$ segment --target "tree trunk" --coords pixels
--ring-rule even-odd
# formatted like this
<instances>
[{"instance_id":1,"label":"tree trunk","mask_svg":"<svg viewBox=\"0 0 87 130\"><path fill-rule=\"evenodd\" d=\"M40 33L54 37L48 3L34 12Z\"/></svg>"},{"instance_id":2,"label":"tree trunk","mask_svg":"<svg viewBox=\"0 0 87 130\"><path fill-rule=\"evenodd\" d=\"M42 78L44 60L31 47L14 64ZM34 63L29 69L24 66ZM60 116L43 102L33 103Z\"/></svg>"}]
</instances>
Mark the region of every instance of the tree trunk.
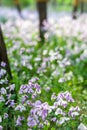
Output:
<instances>
[{"instance_id":1,"label":"tree trunk","mask_svg":"<svg viewBox=\"0 0 87 130\"><path fill-rule=\"evenodd\" d=\"M73 7L73 19L76 19L77 18L76 13L78 8L79 0L74 0Z\"/></svg>"},{"instance_id":2,"label":"tree trunk","mask_svg":"<svg viewBox=\"0 0 87 130\"><path fill-rule=\"evenodd\" d=\"M6 69L8 73L10 76L11 79L12 77L11 72L8 60L6 48L4 41L3 34L2 35L1 25L0 27L0 62L3 61L6 63Z\"/></svg>"},{"instance_id":3,"label":"tree trunk","mask_svg":"<svg viewBox=\"0 0 87 130\"><path fill-rule=\"evenodd\" d=\"M44 20L47 20L47 1L45 0L41 0L43 1L39 0L41 1L37 0L37 7L39 15L39 33L41 40L44 40L44 35L46 31L45 29L44 31L44 25L43 24Z\"/></svg>"},{"instance_id":4,"label":"tree trunk","mask_svg":"<svg viewBox=\"0 0 87 130\"><path fill-rule=\"evenodd\" d=\"M19 0L14 0L14 3L20 16L22 19L23 17L21 12L21 8L20 5Z\"/></svg>"}]
</instances>

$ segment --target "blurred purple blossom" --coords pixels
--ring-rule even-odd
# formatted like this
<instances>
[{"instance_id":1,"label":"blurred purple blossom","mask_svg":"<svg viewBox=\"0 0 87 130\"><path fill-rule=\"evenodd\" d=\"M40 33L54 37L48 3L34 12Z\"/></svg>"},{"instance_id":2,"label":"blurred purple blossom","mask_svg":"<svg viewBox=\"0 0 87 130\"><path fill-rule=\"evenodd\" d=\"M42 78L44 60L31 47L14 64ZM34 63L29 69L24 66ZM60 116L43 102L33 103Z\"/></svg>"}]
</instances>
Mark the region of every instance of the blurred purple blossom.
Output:
<instances>
[{"instance_id":1,"label":"blurred purple blossom","mask_svg":"<svg viewBox=\"0 0 87 130\"><path fill-rule=\"evenodd\" d=\"M4 113L4 119L7 119L9 116L7 113Z\"/></svg>"},{"instance_id":2,"label":"blurred purple blossom","mask_svg":"<svg viewBox=\"0 0 87 130\"><path fill-rule=\"evenodd\" d=\"M23 122L24 118L23 116L18 116L16 123L17 126L21 126L22 124L22 120Z\"/></svg>"},{"instance_id":3,"label":"blurred purple blossom","mask_svg":"<svg viewBox=\"0 0 87 130\"><path fill-rule=\"evenodd\" d=\"M1 64L2 67L5 67L6 65L6 63L2 61Z\"/></svg>"}]
</instances>

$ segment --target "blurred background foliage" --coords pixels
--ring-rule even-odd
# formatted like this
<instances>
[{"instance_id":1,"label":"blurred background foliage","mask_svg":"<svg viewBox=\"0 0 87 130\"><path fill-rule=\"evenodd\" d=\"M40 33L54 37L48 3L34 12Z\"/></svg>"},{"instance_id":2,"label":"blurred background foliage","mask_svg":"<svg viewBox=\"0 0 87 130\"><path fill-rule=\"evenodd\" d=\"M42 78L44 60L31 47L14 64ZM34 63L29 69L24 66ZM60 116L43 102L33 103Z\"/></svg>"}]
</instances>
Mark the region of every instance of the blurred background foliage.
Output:
<instances>
[{"instance_id":1,"label":"blurred background foliage","mask_svg":"<svg viewBox=\"0 0 87 130\"><path fill-rule=\"evenodd\" d=\"M52 9L59 10L69 10L69 12L72 8L73 1L69 0L63 0L65 1L59 0L49 0L49 7L52 7ZM22 8L29 7L33 9L37 8L36 7L36 0L19 0L20 4ZM1 0L1 4L5 6L9 6L13 7L14 5L14 1L12 0Z\"/></svg>"},{"instance_id":2,"label":"blurred background foliage","mask_svg":"<svg viewBox=\"0 0 87 130\"><path fill-rule=\"evenodd\" d=\"M48 8L50 8L53 12L53 10L56 11L70 11L71 12L73 8L73 0L63 0L65 1L61 0L49 0L48 4ZM19 2L22 8L26 8L29 7L29 9L34 9L32 10L36 9L36 0L19 0ZM0 0L0 4L3 6L12 7L14 7L14 0ZM85 2L84 7L85 10L87 10L87 2ZM79 6L79 10L81 6L81 5L80 3Z\"/></svg>"},{"instance_id":3,"label":"blurred background foliage","mask_svg":"<svg viewBox=\"0 0 87 130\"><path fill-rule=\"evenodd\" d=\"M56 4L54 3L58 4L63 5L63 4L72 5L72 1L70 0L63 0L65 1L59 0L50 0L48 1L52 4ZM36 3L36 0L19 0L21 4L25 7ZM12 6L13 4L13 0L0 0L2 3L3 4L8 6Z\"/></svg>"}]
</instances>

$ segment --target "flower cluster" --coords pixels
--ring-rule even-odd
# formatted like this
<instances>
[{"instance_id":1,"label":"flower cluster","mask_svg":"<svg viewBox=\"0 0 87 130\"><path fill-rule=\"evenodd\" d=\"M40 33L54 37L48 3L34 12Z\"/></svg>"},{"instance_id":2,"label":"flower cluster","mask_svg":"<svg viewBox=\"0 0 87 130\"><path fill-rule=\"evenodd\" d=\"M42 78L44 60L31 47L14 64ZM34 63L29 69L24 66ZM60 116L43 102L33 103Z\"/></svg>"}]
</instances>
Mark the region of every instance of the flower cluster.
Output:
<instances>
[{"instance_id":1,"label":"flower cluster","mask_svg":"<svg viewBox=\"0 0 87 130\"><path fill-rule=\"evenodd\" d=\"M41 89L39 85L37 83L33 83L35 82L32 78L32 81L31 79L27 85L22 85L20 88L19 94L32 94L32 98L34 98L38 95L36 94L39 94L41 93ZM24 96L24 99L28 97L26 96ZM38 80L37 77L36 80Z\"/></svg>"},{"instance_id":2,"label":"flower cluster","mask_svg":"<svg viewBox=\"0 0 87 130\"><path fill-rule=\"evenodd\" d=\"M6 63L2 61L0 64L0 85L8 83L7 82L6 73L5 66L6 68Z\"/></svg>"},{"instance_id":3,"label":"flower cluster","mask_svg":"<svg viewBox=\"0 0 87 130\"><path fill-rule=\"evenodd\" d=\"M30 127L34 127L34 126L38 125L38 127L43 127L44 126L44 122L46 119L48 115L49 107L48 103L44 102L46 103L42 103L41 101L37 100L33 105L33 107L30 112L30 115L28 117L28 121L27 125ZM41 124L42 124L42 125L41 126Z\"/></svg>"},{"instance_id":4,"label":"flower cluster","mask_svg":"<svg viewBox=\"0 0 87 130\"><path fill-rule=\"evenodd\" d=\"M80 110L78 106L75 106L74 108L73 103L75 102L71 95L72 94L67 91L66 92L62 92L57 95L54 93L52 94L50 102L54 105L49 105L48 102L44 102L39 99L38 98L38 97L41 93L41 88L39 84L37 83L39 79L37 78L31 78L33 79L29 80L28 84L21 85L19 91L18 95L18 99L16 102L14 97L13 99L13 95L15 90L15 84L6 84L6 87L4 87L4 86L0 88L0 105L5 108L7 107L9 111L5 112L3 111L1 116L0 117L0 125L4 124L3 123L4 120L4 122L10 119L9 110L15 111L14 112L14 117L13 121L16 127L26 126L26 128L32 128L43 129L45 125L46 126L48 125L52 122L55 122L55 125L60 125L66 122L67 120L67 122L71 119L75 119L75 117L79 116L79 112ZM0 64L2 65L0 66L5 67L5 64L3 63ZM3 129L2 125L1 128L2 129ZM3 74L0 75L4 75L4 72Z\"/></svg>"},{"instance_id":5,"label":"flower cluster","mask_svg":"<svg viewBox=\"0 0 87 130\"><path fill-rule=\"evenodd\" d=\"M15 99L11 97L13 97L13 93L15 88L15 84L9 84L7 77L7 73L5 68L6 64L7 63L1 62L0 67L0 107L1 111L0 120L0 130L4 129L3 128L2 124L6 124L6 122L9 122L9 115L10 113L11 115L11 111L9 114L10 109L13 110L13 109L15 105Z\"/></svg>"},{"instance_id":6,"label":"flower cluster","mask_svg":"<svg viewBox=\"0 0 87 130\"><path fill-rule=\"evenodd\" d=\"M53 101L53 105L51 106L50 107L51 111L50 112L51 115L53 115L51 119L51 121L56 122L57 126L59 123L59 125L65 123L65 122L70 120L71 119L75 119L75 117L79 116L79 114L80 108L78 106L74 107L73 104L75 102L71 95L71 92L70 94L67 90L66 92L62 92L57 95L54 93L52 94L51 99Z\"/></svg>"},{"instance_id":7,"label":"flower cluster","mask_svg":"<svg viewBox=\"0 0 87 130\"><path fill-rule=\"evenodd\" d=\"M34 98L31 96L37 92L37 94L39 94L38 92L41 92L41 89L39 85L32 79L31 79L27 85L22 85L20 88L19 93L21 97L21 102L15 108L16 113L18 110L19 112L16 123L17 126L22 126L23 124L25 119L27 123L26 126L29 128L34 128L34 127L42 129L46 126L51 122L55 122L55 125L61 125L67 121L67 123L71 119L75 120L74 119L79 116L79 112L80 110L78 106L75 106L74 108L73 103L75 102L71 95L72 94L67 91L66 92L62 92L57 95L54 92L51 97L51 101L53 104L54 105L49 105L48 102L43 102L37 99L36 101L36 95L35 98Z\"/></svg>"},{"instance_id":8,"label":"flower cluster","mask_svg":"<svg viewBox=\"0 0 87 130\"><path fill-rule=\"evenodd\" d=\"M15 112L19 112L19 114L21 114L25 113L24 116L23 114L21 119L21 116L18 116L17 118L16 125L19 126L23 124L21 123L23 120L25 115L26 115L27 123L26 125L30 127L32 127L36 126L39 120L38 118L38 114L36 113L38 113L40 109L39 107L41 107L41 102L37 101L36 102L36 97L41 93L41 89L38 83L35 82L39 79L37 78L31 78L33 79L29 80L28 84L24 85L21 85L20 88L19 93L20 97L19 95L20 99L20 103L15 106ZM25 114L27 113L27 115Z\"/></svg>"}]
</instances>

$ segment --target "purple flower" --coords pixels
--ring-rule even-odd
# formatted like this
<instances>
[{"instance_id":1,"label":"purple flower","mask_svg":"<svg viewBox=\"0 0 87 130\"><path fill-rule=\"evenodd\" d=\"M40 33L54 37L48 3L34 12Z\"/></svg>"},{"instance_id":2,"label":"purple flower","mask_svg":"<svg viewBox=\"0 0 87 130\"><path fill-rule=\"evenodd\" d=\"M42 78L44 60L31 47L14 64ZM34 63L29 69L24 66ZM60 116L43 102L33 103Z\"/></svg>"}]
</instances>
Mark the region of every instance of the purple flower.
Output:
<instances>
[{"instance_id":1,"label":"purple flower","mask_svg":"<svg viewBox=\"0 0 87 130\"><path fill-rule=\"evenodd\" d=\"M6 113L4 113L4 119L8 118L8 114Z\"/></svg>"},{"instance_id":2,"label":"purple flower","mask_svg":"<svg viewBox=\"0 0 87 130\"><path fill-rule=\"evenodd\" d=\"M28 123L26 124L30 127L33 127L37 125L37 122L38 118L34 119L36 118L34 117L29 116L28 119Z\"/></svg>"},{"instance_id":3,"label":"purple flower","mask_svg":"<svg viewBox=\"0 0 87 130\"><path fill-rule=\"evenodd\" d=\"M42 118L42 120L45 120L46 116L47 118L48 111L44 109L43 109L41 114Z\"/></svg>"},{"instance_id":4,"label":"purple flower","mask_svg":"<svg viewBox=\"0 0 87 130\"><path fill-rule=\"evenodd\" d=\"M74 102L74 100L71 95L71 92L70 94L67 90L64 94L64 98L69 102Z\"/></svg>"},{"instance_id":5,"label":"purple flower","mask_svg":"<svg viewBox=\"0 0 87 130\"><path fill-rule=\"evenodd\" d=\"M57 97L55 93L53 93L51 97L51 100L55 100Z\"/></svg>"},{"instance_id":6,"label":"purple flower","mask_svg":"<svg viewBox=\"0 0 87 130\"><path fill-rule=\"evenodd\" d=\"M56 117L55 117L50 120L54 122L56 121Z\"/></svg>"},{"instance_id":7,"label":"purple flower","mask_svg":"<svg viewBox=\"0 0 87 130\"><path fill-rule=\"evenodd\" d=\"M33 95L32 93L32 99L35 99L37 95L35 92Z\"/></svg>"},{"instance_id":8,"label":"purple flower","mask_svg":"<svg viewBox=\"0 0 87 130\"><path fill-rule=\"evenodd\" d=\"M67 105L67 102L74 102L74 100L71 95L72 94L67 91L63 93L59 93L57 97L57 101L59 102L59 105L64 106L64 109ZM65 100L66 100L66 101L65 102Z\"/></svg>"},{"instance_id":9,"label":"purple flower","mask_svg":"<svg viewBox=\"0 0 87 130\"><path fill-rule=\"evenodd\" d=\"M49 106L47 103L41 103L40 101L36 101L34 107L35 105L36 113L37 115L43 119L41 120L45 120L45 118L46 118L48 114Z\"/></svg>"},{"instance_id":10,"label":"purple flower","mask_svg":"<svg viewBox=\"0 0 87 130\"><path fill-rule=\"evenodd\" d=\"M22 120L23 122L24 118L23 116L18 116L16 123L17 126L21 126L22 124Z\"/></svg>"},{"instance_id":11,"label":"purple flower","mask_svg":"<svg viewBox=\"0 0 87 130\"><path fill-rule=\"evenodd\" d=\"M61 99L64 99L64 94L63 93L59 93L57 97L57 101Z\"/></svg>"},{"instance_id":12,"label":"purple flower","mask_svg":"<svg viewBox=\"0 0 87 130\"><path fill-rule=\"evenodd\" d=\"M39 80L39 78L35 77L30 80L31 82L35 82Z\"/></svg>"},{"instance_id":13,"label":"purple flower","mask_svg":"<svg viewBox=\"0 0 87 130\"><path fill-rule=\"evenodd\" d=\"M13 108L15 104L14 100L11 100L10 103L10 107L12 107Z\"/></svg>"},{"instance_id":14,"label":"purple flower","mask_svg":"<svg viewBox=\"0 0 87 130\"><path fill-rule=\"evenodd\" d=\"M72 117L73 118L74 118L79 115L79 112L80 110L78 106L74 107L71 107L69 110L68 115Z\"/></svg>"},{"instance_id":15,"label":"purple flower","mask_svg":"<svg viewBox=\"0 0 87 130\"><path fill-rule=\"evenodd\" d=\"M30 113L31 113L32 116L36 114L37 110L35 109L31 109Z\"/></svg>"},{"instance_id":16,"label":"purple flower","mask_svg":"<svg viewBox=\"0 0 87 130\"><path fill-rule=\"evenodd\" d=\"M79 113L75 111L75 112L68 111L70 112L67 114L73 118L76 118L74 117L79 116Z\"/></svg>"},{"instance_id":17,"label":"purple flower","mask_svg":"<svg viewBox=\"0 0 87 130\"><path fill-rule=\"evenodd\" d=\"M3 130L3 128L0 124L0 130Z\"/></svg>"},{"instance_id":18,"label":"purple flower","mask_svg":"<svg viewBox=\"0 0 87 130\"><path fill-rule=\"evenodd\" d=\"M28 97L29 96L25 95L22 97L22 104L24 104Z\"/></svg>"},{"instance_id":19,"label":"purple flower","mask_svg":"<svg viewBox=\"0 0 87 130\"><path fill-rule=\"evenodd\" d=\"M8 107L12 107L12 109L15 105L15 104L14 100L10 100L10 98L5 104L10 106Z\"/></svg>"},{"instance_id":20,"label":"purple flower","mask_svg":"<svg viewBox=\"0 0 87 130\"><path fill-rule=\"evenodd\" d=\"M0 77L1 79L3 75L4 76L6 74L6 70L2 69L0 71Z\"/></svg>"},{"instance_id":21,"label":"purple flower","mask_svg":"<svg viewBox=\"0 0 87 130\"><path fill-rule=\"evenodd\" d=\"M33 103L29 100L27 100L26 103L26 105L33 106Z\"/></svg>"},{"instance_id":22,"label":"purple flower","mask_svg":"<svg viewBox=\"0 0 87 130\"><path fill-rule=\"evenodd\" d=\"M67 101L66 101L61 98L56 102L54 102L55 109L56 108L59 106L63 106L65 109L67 106Z\"/></svg>"},{"instance_id":23,"label":"purple flower","mask_svg":"<svg viewBox=\"0 0 87 130\"><path fill-rule=\"evenodd\" d=\"M25 105L24 107L22 104L20 104L16 106L18 107L15 108L15 110L21 111L19 112L26 111Z\"/></svg>"},{"instance_id":24,"label":"purple flower","mask_svg":"<svg viewBox=\"0 0 87 130\"><path fill-rule=\"evenodd\" d=\"M6 94L6 90L3 86L3 88L1 88L1 94Z\"/></svg>"},{"instance_id":25,"label":"purple flower","mask_svg":"<svg viewBox=\"0 0 87 130\"><path fill-rule=\"evenodd\" d=\"M33 97L33 98L37 96L36 95L35 93L40 94L38 93L42 93L41 92L40 86L36 83L32 83L31 79L28 83L28 85L22 85L20 88L19 94L34 94Z\"/></svg>"},{"instance_id":26,"label":"purple flower","mask_svg":"<svg viewBox=\"0 0 87 130\"><path fill-rule=\"evenodd\" d=\"M65 112L62 112L64 111L60 108L57 108L56 113L55 111L55 115L60 115L58 114L63 115L65 116Z\"/></svg>"},{"instance_id":27,"label":"purple flower","mask_svg":"<svg viewBox=\"0 0 87 130\"><path fill-rule=\"evenodd\" d=\"M5 67L6 65L6 63L2 61L1 64L2 67Z\"/></svg>"},{"instance_id":28,"label":"purple flower","mask_svg":"<svg viewBox=\"0 0 87 130\"><path fill-rule=\"evenodd\" d=\"M34 90L31 88L29 88L28 91L28 93L34 93Z\"/></svg>"},{"instance_id":29,"label":"purple flower","mask_svg":"<svg viewBox=\"0 0 87 130\"><path fill-rule=\"evenodd\" d=\"M37 100L34 105L36 107L42 106L40 105L42 104L40 100Z\"/></svg>"}]
</instances>

